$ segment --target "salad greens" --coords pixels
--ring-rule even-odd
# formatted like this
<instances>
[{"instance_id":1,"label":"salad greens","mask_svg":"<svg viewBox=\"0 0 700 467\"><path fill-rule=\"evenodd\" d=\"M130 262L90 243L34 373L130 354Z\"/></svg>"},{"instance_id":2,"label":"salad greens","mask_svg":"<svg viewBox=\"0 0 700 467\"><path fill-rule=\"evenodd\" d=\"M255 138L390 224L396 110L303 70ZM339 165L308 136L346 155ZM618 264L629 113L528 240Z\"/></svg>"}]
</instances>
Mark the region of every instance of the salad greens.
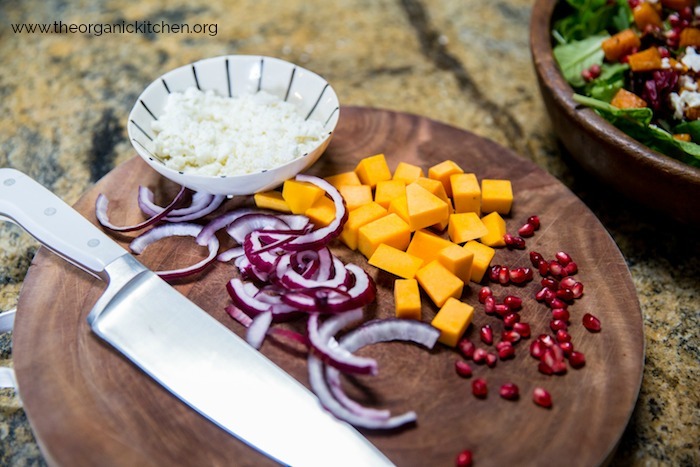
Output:
<instances>
[{"instance_id":1,"label":"salad greens","mask_svg":"<svg viewBox=\"0 0 700 467\"><path fill-rule=\"evenodd\" d=\"M678 76L662 76L649 73L633 73L628 64L623 61L611 62L606 60L601 44L612 35L629 28L635 29L632 5L638 4L641 0L561 0L568 13L554 23L552 34L556 44L553 53L564 77L575 90L574 101L593 109L604 118L633 138L653 149L691 165L700 167L700 131L700 120L687 121L673 119L673 107L667 101L671 92L677 92ZM655 93L647 108L620 109L609 103L621 88L628 90L649 88L645 80L654 82L652 87ZM636 30L644 43L652 42L650 46L658 46L652 41L665 36L657 34L650 40L644 35L649 32ZM691 142L675 138L676 133L690 135ZM596 67L596 76L585 75L592 67ZM672 56L679 57L684 51L677 47ZM669 28L668 18L664 18L664 28ZM666 75L678 73L674 70L665 70ZM667 47L665 43L658 47ZM648 96L642 95L648 102Z\"/></svg>"}]
</instances>

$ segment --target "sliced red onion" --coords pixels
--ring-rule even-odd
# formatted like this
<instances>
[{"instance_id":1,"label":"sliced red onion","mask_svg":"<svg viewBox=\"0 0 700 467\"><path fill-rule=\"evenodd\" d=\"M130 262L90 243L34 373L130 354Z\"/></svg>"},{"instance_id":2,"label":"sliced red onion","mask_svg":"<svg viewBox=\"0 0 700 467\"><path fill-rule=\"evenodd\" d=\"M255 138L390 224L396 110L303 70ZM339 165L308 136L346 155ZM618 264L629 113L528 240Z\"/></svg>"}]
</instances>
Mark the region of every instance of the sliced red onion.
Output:
<instances>
[{"instance_id":1,"label":"sliced red onion","mask_svg":"<svg viewBox=\"0 0 700 467\"><path fill-rule=\"evenodd\" d=\"M211 237L215 235L217 231L227 227L231 222L244 215L254 212L254 209L250 208L242 208L225 213L213 219L207 224L204 227L202 231L196 240L198 244L205 245Z\"/></svg>"},{"instance_id":2,"label":"sliced red onion","mask_svg":"<svg viewBox=\"0 0 700 467\"><path fill-rule=\"evenodd\" d=\"M244 255L244 250L243 246L236 246L225 251L217 255L217 260L221 262L228 262Z\"/></svg>"},{"instance_id":3,"label":"sliced red onion","mask_svg":"<svg viewBox=\"0 0 700 467\"><path fill-rule=\"evenodd\" d=\"M252 324L253 319L239 308L233 305L227 305L224 310L234 319L247 328Z\"/></svg>"},{"instance_id":4,"label":"sliced red onion","mask_svg":"<svg viewBox=\"0 0 700 467\"><path fill-rule=\"evenodd\" d=\"M343 389L339 370L330 366L326 366L326 382L334 398L343 406L354 414L363 418L369 419L388 420L391 416L391 411L384 409L377 409L364 406L348 396Z\"/></svg>"},{"instance_id":5,"label":"sliced red onion","mask_svg":"<svg viewBox=\"0 0 700 467\"><path fill-rule=\"evenodd\" d=\"M271 311L275 316L288 314L298 311L294 308L284 303L272 304L260 299L260 290L253 284L249 282L244 282L237 278L233 278L227 284L227 290L235 306L241 309L246 313L254 316L267 311Z\"/></svg>"},{"instance_id":6,"label":"sliced red onion","mask_svg":"<svg viewBox=\"0 0 700 467\"><path fill-rule=\"evenodd\" d=\"M272 311L266 311L259 314L253 319L251 325L247 328L246 338L247 342L254 348L259 349L261 346L272 322Z\"/></svg>"},{"instance_id":7,"label":"sliced red onion","mask_svg":"<svg viewBox=\"0 0 700 467\"><path fill-rule=\"evenodd\" d=\"M297 272L291 267L291 263L290 255L280 256L276 266L276 277L284 286L292 290L299 289L310 289L318 287L322 287L337 288L346 283L347 277L347 271L344 264L338 259L334 257L331 259L334 271L334 275L324 280L319 280L307 279Z\"/></svg>"},{"instance_id":8,"label":"sliced red onion","mask_svg":"<svg viewBox=\"0 0 700 467\"><path fill-rule=\"evenodd\" d=\"M179 192L169 204L158 213L152 214L150 218L140 223L129 226L116 226L110 222L108 214L108 206L109 202L107 198L104 194L99 194L96 200L95 211L98 222L103 226L111 230L119 232L128 232L142 229L151 225L165 218L175 207L182 199L185 192L185 187L182 187Z\"/></svg>"},{"instance_id":9,"label":"sliced red onion","mask_svg":"<svg viewBox=\"0 0 700 467\"><path fill-rule=\"evenodd\" d=\"M227 233L239 244L243 244L246 236L254 231L259 231L264 229L281 230L290 230L289 225L278 217L271 214L253 213L249 213L239 217L230 223L226 229Z\"/></svg>"},{"instance_id":10,"label":"sliced red onion","mask_svg":"<svg viewBox=\"0 0 700 467\"><path fill-rule=\"evenodd\" d=\"M173 236L186 236L197 237L203 227L195 224L181 223L177 224L166 224L155 227L135 238L130 244L131 251L135 254L140 254L151 244L161 239ZM159 276L165 280L169 280L183 277L200 272L208 266L215 258L217 254L219 246L218 238L213 237L207 244L209 255L202 260L190 266L178 269L163 271L155 271Z\"/></svg>"},{"instance_id":11,"label":"sliced red onion","mask_svg":"<svg viewBox=\"0 0 700 467\"><path fill-rule=\"evenodd\" d=\"M338 332L350 323L359 321L362 317L362 309L358 309L335 315L327 319L323 326L319 328L319 313L310 313L307 324L307 334L312 347L324 362L347 373L362 374L376 374L377 370L376 360L355 355L337 346L333 337Z\"/></svg>"},{"instance_id":12,"label":"sliced red onion","mask_svg":"<svg viewBox=\"0 0 700 467\"><path fill-rule=\"evenodd\" d=\"M348 215L344 200L337 189L323 179L313 176L300 174L296 176L296 180L310 183L315 185L324 190L333 201L336 213L336 217L326 226L312 231L304 235L300 235L284 245L284 248L291 251L310 249L317 249L328 244L333 239L338 236L341 232Z\"/></svg>"},{"instance_id":13,"label":"sliced red onion","mask_svg":"<svg viewBox=\"0 0 700 467\"><path fill-rule=\"evenodd\" d=\"M340 341L340 346L350 352L355 352L365 346L381 342L398 341L414 342L427 348L432 349L440 335L440 331L429 324L420 321L395 318L389 318L385 319L369 321L345 335Z\"/></svg>"},{"instance_id":14,"label":"sliced red onion","mask_svg":"<svg viewBox=\"0 0 700 467\"><path fill-rule=\"evenodd\" d=\"M308 217L303 215L287 214L276 214L279 218L289 225L289 228L292 230L304 231L308 229L312 229L313 225Z\"/></svg>"},{"instance_id":15,"label":"sliced red onion","mask_svg":"<svg viewBox=\"0 0 700 467\"><path fill-rule=\"evenodd\" d=\"M226 197L222 195L216 195L200 192L195 192L192 196L192 202L190 206L179 209L173 210L163 219L172 222L185 222L201 218L216 210L225 201ZM149 189L145 187L139 187L138 200L140 208L148 215L154 215L160 213L164 208L155 204L153 192Z\"/></svg>"}]
</instances>

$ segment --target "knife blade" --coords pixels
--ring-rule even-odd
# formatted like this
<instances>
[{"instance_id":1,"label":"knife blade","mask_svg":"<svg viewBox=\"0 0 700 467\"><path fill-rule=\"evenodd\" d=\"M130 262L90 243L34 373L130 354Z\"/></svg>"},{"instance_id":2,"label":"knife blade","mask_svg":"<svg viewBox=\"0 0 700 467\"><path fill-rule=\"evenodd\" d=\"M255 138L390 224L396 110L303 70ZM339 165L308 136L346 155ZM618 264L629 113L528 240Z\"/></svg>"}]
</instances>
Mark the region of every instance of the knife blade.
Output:
<instances>
[{"instance_id":1,"label":"knife blade","mask_svg":"<svg viewBox=\"0 0 700 467\"><path fill-rule=\"evenodd\" d=\"M86 318L94 333L110 344L171 393L210 421L277 462L294 466L391 466L392 462L350 425L335 418L321 407L316 397L304 386L148 269L99 229L39 183L16 169L2 168L0 172L0 216L6 216L59 256L107 282L107 287Z\"/></svg>"}]
</instances>

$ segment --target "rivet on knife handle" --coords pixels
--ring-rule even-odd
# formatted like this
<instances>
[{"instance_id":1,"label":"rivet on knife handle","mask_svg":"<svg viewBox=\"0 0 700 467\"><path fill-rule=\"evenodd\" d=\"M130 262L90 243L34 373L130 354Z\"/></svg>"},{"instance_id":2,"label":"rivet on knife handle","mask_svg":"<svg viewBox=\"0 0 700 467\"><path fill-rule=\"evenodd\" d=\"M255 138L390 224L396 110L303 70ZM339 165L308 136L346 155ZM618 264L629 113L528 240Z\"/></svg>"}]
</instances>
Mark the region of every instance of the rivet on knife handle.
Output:
<instances>
[{"instance_id":1,"label":"rivet on knife handle","mask_svg":"<svg viewBox=\"0 0 700 467\"><path fill-rule=\"evenodd\" d=\"M125 250L55 195L38 183L20 171L8 168L0 168L0 214L8 217L21 226L42 244L61 256L82 268L97 274L101 273L107 265L117 258L127 253Z\"/></svg>"}]
</instances>

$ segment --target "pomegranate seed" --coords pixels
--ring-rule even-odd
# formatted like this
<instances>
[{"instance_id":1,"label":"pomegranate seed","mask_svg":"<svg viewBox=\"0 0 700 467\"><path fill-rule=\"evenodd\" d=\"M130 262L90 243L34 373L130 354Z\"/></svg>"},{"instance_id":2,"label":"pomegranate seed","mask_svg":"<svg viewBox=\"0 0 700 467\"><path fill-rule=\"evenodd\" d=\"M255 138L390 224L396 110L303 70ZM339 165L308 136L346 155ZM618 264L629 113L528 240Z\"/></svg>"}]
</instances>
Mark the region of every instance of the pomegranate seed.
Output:
<instances>
[{"instance_id":1,"label":"pomegranate seed","mask_svg":"<svg viewBox=\"0 0 700 467\"><path fill-rule=\"evenodd\" d=\"M487 324L483 326L482 326L480 330L480 337L482 341L483 342L488 345L491 345L493 342L493 333L492 328Z\"/></svg>"},{"instance_id":2,"label":"pomegranate seed","mask_svg":"<svg viewBox=\"0 0 700 467\"><path fill-rule=\"evenodd\" d=\"M547 294L547 293L550 289L543 287L535 294L535 299L540 302L544 301Z\"/></svg>"},{"instance_id":3,"label":"pomegranate seed","mask_svg":"<svg viewBox=\"0 0 700 467\"><path fill-rule=\"evenodd\" d=\"M518 310L522 308L522 299L516 296L510 295L509 295L505 297L503 301L505 305L507 305L510 309L514 311Z\"/></svg>"},{"instance_id":4,"label":"pomegranate seed","mask_svg":"<svg viewBox=\"0 0 700 467\"><path fill-rule=\"evenodd\" d=\"M472 370L470 366L469 366L467 362L459 360L458 359L455 363L455 368L456 372L459 376L467 378L472 376Z\"/></svg>"},{"instance_id":5,"label":"pomegranate seed","mask_svg":"<svg viewBox=\"0 0 700 467\"><path fill-rule=\"evenodd\" d=\"M579 298L583 295L583 290L584 288L582 283L578 282L576 282L571 288L571 289L574 299L578 299Z\"/></svg>"},{"instance_id":6,"label":"pomegranate seed","mask_svg":"<svg viewBox=\"0 0 700 467\"><path fill-rule=\"evenodd\" d=\"M514 357L515 349L511 342L505 341L501 341L496 346L498 354L501 360L506 360L506 359Z\"/></svg>"},{"instance_id":7,"label":"pomegranate seed","mask_svg":"<svg viewBox=\"0 0 700 467\"><path fill-rule=\"evenodd\" d=\"M548 263L549 265L549 269L550 273L556 277L566 277L567 274L563 266L558 262L554 260L553 260Z\"/></svg>"},{"instance_id":8,"label":"pomegranate seed","mask_svg":"<svg viewBox=\"0 0 700 467\"><path fill-rule=\"evenodd\" d=\"M574 275L578 272L578 268L576 263L575 262L571 262L564 266L564 273L569 276Z\"/></svg>"},{"instance_id":9,"label":"pomegranate seed","mask_svg":"<svg viewBox=\"0 0 700 467\"><path fill-rule=\"evenodd\" d=\"M667 18L669 22L669 25L673 28L679 27L681 24L681 20L680 16L676 13L672 14L670 14Z\"/></svg>"},{"instance_id":10,"label":"pomegranate seed","mask_svg":"<svg viewBox=\"0 0 700 467\"><path fill-rule=\"evenodd\" d=\"M542 407L549 408L552 406L552 399L550 393L545 389L540 387L536 387L533 391L533 399L534 403Z\"/></svg>"},{"instance_id":11,"label":"pomegranate seed","mask_svg":"<svg viewBox=\"0 0 700 467\"><path fill-rule=\"evenodd\" d=\"M575 285L573 284L577 283L576 279L572 277L564 277L559 283L561 287L570 289Z\"/></svg>"},{"instance_id":12,"label":"pomegranate seed","mask_svg":"<svg viewBox=\"0 0 700 467\"><path fill-rule=\"evenodd\" d=\"M547 347L539 340L536 340L531 343L530 348L530 355L536 359L540 359L543 355Z\"/></svg>"},{"instance_id":13,"label":"pomegranate seed","mask_svg":"<svg viewBox=\"0 0 700 467\"><path fill-rule=\"evenodd\" d=\"M559 343L559 346L562 350L564 354L567 358L570 356L574 349L573 345L570 341L568 342L563 342Z\"/></svg>"},{"instance_id":14,"label":"pomegranate seed","mask_svg":"<svg viewBox=\"0 0 700 467\"><path fill-rule=\"evenodd\" d=\"M456 467L471 467L473 462L472 457L472 452L469 450L464 450L459 453L456 459L455 463Z\"/></svg>"},{"instance_id":15,"label":"pomegranate seed","mask_svg":"<svg viewBox=\"0 0 700 467\"><path fill-rule=\"evenodd\" d=\"M518 399L519 395L519 389L517 385L513 383L506 383L500 387L499 393L502 398L509 400L514 400Z\"/></svg>"},{"instance_id":16,"label":"pomegranate seed","mask_svg":"<svg viewBox=\"0 0 700 467\"><path fill-rule=\"evenodd\" d=\"M510 272L508 267L506 266L502 266L499 270L498 277L498 282L502 285L507 285L510 281Z\"/></svg>"},{"instance_id":17,"label":"pomegranate seed","mask_svg":"<svg viewBox=\"0 0 700 467\"><path fill-rule=\"evenodd\" d=\"M526 338L530 337L531 333L531 329L529 324L528 323L520 322L516 322L513 326L513 330L522 337Z\"/></svg>"},{"instance_id":18,"label":"pomegranate seed","mask_svg":"<svg viewBox=\"0 0 700 467\"><path fill-rule=\"evenodd\" d=\"M554 291L558 290L560 286L559 282L555 279L549 277L545 277L541 280L541 284L543 288L544 287Z\"/></svg>"},{"instance_id":19,"label":"pomegranate seed","mask_svg":"<svg viewBox=\"0 0 700 467\"><path fill-rule=\"evenodd\" d=\"M600 320L591 314L587 313L583 316L582 321L583 325L588 331L593 332L599 332L601 329L601 325Z\"/></svg>"},{"instance_id":20,"label":"pomegranate seed","mask_svg":"<svg viewBox=\"0 0 700 467\"><path fill-rule=\"evenodd\" d=\"M502 333L502 340L507 341L513 343L517 342L520 340L521 336L519 333L513 330L507 330Z\"/></svg>"},{"instance_id":21,"label":"pomegranate seed","mask_svg":"<svg viewBox=\"0 0 700 467\"><path fill-rule=\"evenodd\" d=\"M591 74L589 70L588 69L584 69L581 73L581 77L587 82L591 81L593 79Z\"/></svg>"},{"instance_id":22,"label":"pomegranate seed","mask_svg":"<svg viewBox=\"0 0 700 467\"><path fill-rule=\"evenodd\" d=\"M496 354L492 353L488 353L486 357L486 362L488 367L493 368L496 366L498 358Z\"/></svg>"},{"instance_id":23,"label":"pomegranate seed","mask_svg":"<svg viewBox=\"0 0 700 467\"><path fill-rule=\"evenodd\" d=\"M558 298L557 298L555 293L551 293L551 298L545 297L545 302L549 307L553 309L557 308L561 308L565 309L568 308L568 304L562 300Z\"/></svg>"},{"instance_id":24,"label":"pomegranate seed","mask_svg":"<svg viewBox=\"0 0 700 467\"><path fill-rule=\"evenodd\" d=\"M584 366L586 362L585 357L586 356L582 353L577 351L572 351L569 357L569 362L573 368L580 368Z\"/></svg>"},{"instance_id":25,"label":"pomegranate seed","mask_svg":"<svg viewBox=\"0 0 700 467\"><path fill-rule=\"evenodd\" d=\"M486 362L486 357L488 353L485 349L477 348L476 348L473 354L473 361L478 364L481 364Z\"/></svg>"},{"instance_id":26,"label":"pomegranate seed","mask_svg":"<svg viewBox=\"0 0 700 467\"><path fill-rule=\"evenodd\" d=\"M688 21L693 19L693 10L691 7L687 6L680 10L680 17L685 20L689 20Z\"/></svg>"},{"instance_id":27,"label":"pomegranate seed","mask_svg":"<svg viewBox=\"0 0 700 467\"><path fill-rule=\"evenodd\" d=\"M499 265L493 265L489 270L489 279L493 282L498 282L498 278L501 266Z\"/></svg>"},{"instance_id":28,"label":"pomegranate seed","mask_svg":"<svg viewBox=\"0 0 700 467\"><path fill-rule=\"evenodd\" d=\"M670 56L670 51L665 47L657 47L657 49L662 59L665 58L669 58Z\"/></svg>"},{"instance_id":29,"label":"pomegranate seed","mask_svg":"<svg viewBox=\"0 0 700 467\"><path fill-rule=\"evenodd\" d=\"M547 276L549 274L550 270L549 263L545 260L540 260L537 265L539 273L543 276Z\"/></svg>"},{"instance_id":30,"label":"pomegranate seed","mask_svg":"<svg viewBox=\"0 0 700 467\"><path fill-rule=\"evenodd\" d=\"M538 267L539 263L544 260L543 256L540 253L533 251L529 254L531 262L534 267Z\"/></svg>"},{"instance_id":31,"label":"pomegranate seed","mask_svg":"<svg viewBox=\"0 0 700 467\"><path fill-rule=\"evenodd\" d=\"M560 330L564 330L568 329L568 326L565 321L561 320L557 320L555 319L550 322L550 327L552 331L556 332Z\"/></svg>"},{"instance_id":32,"label":"pomegranate seed","mask_svg":"<svg viewBox=\"0 0 700 467\"><path fill-rule=\"evenodd\" d=\"M495 313L502 317L510 313L510 309L507 305L503 304L496 304L495 307Z\"/></svg>"},{"instance_id":33,"label":"pomegranate seed","mask_svg":"<svg viewBox=\"0 0 700 467\"><path fill-rule=\"evenodd\" d=\"M567 301L571 301L574 299L574 295L572 290L567 288L560 288L560 289L556 291L556 297L562 300Z\"/></svg>"},{"instance_id":34,"label":"pomegranate seed","mask_svg":"<svg viewBox=\"0 0 700 467\"><path fill-rule=\"evenodd\" d=\"M464 358L469 359L473 357L476 347L474 343L467 339L463 337L458 343L458 349Z\"/></svg>"},{"instance_id":35,"label":"pomegranate seed","mask_svg":"<svg viewBox=\"0 0 700 467\"><path fill-rule=\"evenodd\" d=\"M535 229L533 225L528 223L521 226L518 230L518 234L522 237L531 237L534 235Z\"/></svg>"},{"instance_id":36,"label":"pomegranate seed","mask_svg":"<svg viewBox=\"0 0 700 467\"><path fill-rule=\"evenodd\" d=\"M532 269L525 267L519 267L510 271L509 278L514 284L522 284L532 279Z\"/></svg>"},{"instance_id":37,"label":"pomegranate seed","mask_svg":"<svg viewBox=\"0 0 700 467\"><path fill-rule=\"evenodd\" d=\"M541 362L551 369L553 373L557 374L561 374L566 372L565 356L562 349L559 346L555 345L546 350L541 358Z\"/></svg>"},{"instance_id":38,"label":"pomegranate seed","mask_svg":"<svg viewBox=\"0 0 700 467\"><path fill-rule=\"evenodd\" d=\"M553 337L551 335L545 334L541 334L538 338L539 341L543 343L545 347L549 348L555 345L555 341Z\"/></svg>"},{"instance_id":39,"label":"pomegranate seed","mask_svg":"<svg viewBox=\"0 0 700 467\"><path fill-rule=\"evenodd\" d=\"M599 77L602 71L600 65L596 64L594 64L589 67L589 71L592 79L593 78L594 79Z\"/></svg>"},{"instance_id":40,"label":"pomegranate seed","mask_svg":"<svg viewBox=\"0 0 700 467\"><path fill-rule=\"evenodd\" d=\"M485 303L485 299L488 297L492 297L493 296L493 292L492 291L488 286L483 286L480 290L478 294L478 299L481 304Z\"/></svg>"},{"instance_id":41,"label":"pomegranate seed","mask_svg":"<svg viewBox=\"0 0 700 467\"><path fill-rule=\"evenodd\" d=\"M546 375L552 375L554 372L552 368L544 362L540 361L538 365L538 371Z\"/></svg>"},{"instance_id":42,"label":"pomegranate seed","mask_svg":"<svg viewBox=\"0 0 700 467\"><path fill-rule=\"evenodd\" d=\"M531 216L527 219L527 223L533 226L534 229L537 230L540 228L540 220L538 216L534 215L532 216Z\"/></svg>"},{"instance_id":43,"label":"pomegranate seed","mask_svg":"<svg viewBox=\"0 0 700 467\"><path fill-rule=\"evenodd\" d=\"M572 260L571 256L567 253L562 251L560 251L555 254L555 257L557 261L560 265L565 266L571 262Z\"/></svg>"},{"instance_id":44,"label":"pomegranate seed","mask_svg":"<svg viewBox=\"0 0 700 467\"><path fill-rule=\"evenodd\" d=\"M556 340L560 343L566 342L570 342L571 340L571 336L567 331L563 329L559 329L556 333Z\"/></svg>"},{"instance_id":45,"label":"pomegranate seed","mask_svg":"<svg viewBox=\"0 0 700 467\"><path fill-rule=\"evenodd\" d=\"M494 313L495 313L495 308L496 304L495 300L493 296L489 296L485 298L484 305L484 311L485 313L490 315Z\"/></svg>"},{"instance_id":46,"label":"pomegranate seed","mask_svg":"<svg viewBox=\"0 0 700 467\"><path fill-rule=\"evenodd\" d=\"M504 326L508 329L513 329L514 325L518 323L520 320L520 315L517 313L510 313L503 317Z\"/></svg>"},{"instance_id":47,"label":"pomegranate seed","mask_svg":"<svg viewBox=\"0 0 700 467\"><path fill-rule=\"evenodd\" d=\"M553 320L558 320L562 321L567 322L569 321L570 315L567 309L561 308L555 308L553 309L552 310L552 316Z\"/></svg>"},{"instance_id":48,"label":"pomegranate seed","mask_svg":"<svg viewBox=\"0 0 700 467\"><path fill-rule=\"evenodd\" d=\"M481 378L477 378L472 381L472 391L473 395L479 398L486 398L488 393L488 389L487 384L485 380Z\"/></svg>"}]
</instances>

